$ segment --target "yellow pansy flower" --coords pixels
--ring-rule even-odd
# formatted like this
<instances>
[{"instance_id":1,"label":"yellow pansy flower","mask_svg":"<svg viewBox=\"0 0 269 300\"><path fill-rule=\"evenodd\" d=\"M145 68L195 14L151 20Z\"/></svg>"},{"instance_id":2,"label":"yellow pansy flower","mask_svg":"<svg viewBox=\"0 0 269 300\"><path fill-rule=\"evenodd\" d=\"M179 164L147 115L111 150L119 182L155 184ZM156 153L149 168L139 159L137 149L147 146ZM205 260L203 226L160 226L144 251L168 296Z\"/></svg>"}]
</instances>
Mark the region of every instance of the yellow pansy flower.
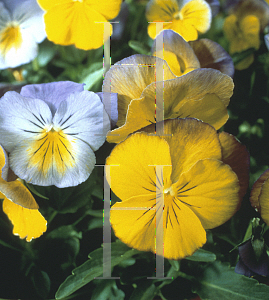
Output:
<instances>
[{"instance_id":1,"label":"yellow pansy flower","mask_svg":"<svg viewBox=\"0 0 269 300\"><path fill-rule=\"evenodd\" d=\"M167 63L174 75L180 76L198 68L211 68L216 69L229 76L233 77L234 73L234 67L232 59L226 51L217 43L208 39L202 39L194 41L186 42L179 34L172 30L164 30L158 34L162 35L163 45L162 49L156 49L157 37L154 41L152 48L152 54L164 59Z\"/></svg>"},{"instance_id":2,"label":"yellow pansy flower","mask_svg":"<svg viewBox=\"0 0 269 300\"><path fill-rule=\"evenodd\" d=\"M212 16L211 10L209 5L206 1L202 0L190 0L186 1L180 0L150 0L147 6L146 17L149 22L153 22L149 24L148 29L148 34L153 40L160 31L156 32L156 25L154 22L166 22L163 26L164 29L172 29L181 35L186 41L195 40L198 38L198 33L204 33L210 28Z\"/></svg>"},{"instance_id":3,"label":"yellow pansy flower","mask_svg":"<svg viewBox=\"0 0 269 300\"><path fill-rule=\"evenodd\" d=\"M8 158L6 153L4 149L0 145L0 196L3 200L3 210L13 224L13 234L18 235L21 239L26 238L26 241L30 242L34 238L38 238L46 231L47 227L47 222L38 210L38 206L35 200L31 194L28 190L16 176L9 174L10 170L8 166Z\"/></svg>"},{"instance_id":4,"label":"yellow pansy flower","mask_svg":"<svg viewBox=\"0 0 269 300\"><path fill-rule=\"evenodd\" d=\"M265 27L269 22L269 6L263 1L245 0L239 2L231 12L231 14L225 19L223 28L225 36L229 42L229 54L239 53L248 49L253 48L256 50L258 50L260 46L260 33ZM252 64L254 60L254 54L251 54L235 65L236 69L241 70L248 68Z\"/></svg>"},{"instance_id":5,"label":"yellow pansy flower","mask_svg":"<svg viewBox=\"0 0 269 300\"><path fill-rule=\"evenodd\" d=\"M109 133L107 137L107 141L117 143L124 140L128 135L148 125L156 122L156 111L163 109L164 115L164 119L191 117L199 119L210 124L218 129L225 124L228 119L227 107L233 92L233 82L230 77L216 70L199 68L179 77L175 76L171 71L166 61L160 59L153 56L141 55L134 55L120 61L111 67L106 74L104 81L104 85L110 85L111 92L118 93L118 120L117 124L119 127ZM164 81L162 82L163 92L163 103L156 103L156 96L155 67L158 60L162 62L163 66L163 75Z\"/></svg>"},{"instance_id":6,"label":"yellow pansy flower","mask_svg":"<svg viewBox=\"0 0 269 300\"><path fill-rule=\"evenodd\" d=\"M120 10L122 0L114 0L110 1L102 0L98 1L90 0L38 0L37 2L45 12L44 17L47 35L48 39L57 44L64 45L74 45L78 48L86 50L100 48L104 42L104 25L103 23L116 17ZM105 38L106 41L112 33L112 26L110 23L110 33Z\"/></svg>"},{"instance_id":7,"label":"yellow pansy flower","mask_svg":"<svg viewBox=\"0 0 269 300\"><path fill-rule=\"evenodd\" d=\"M151 125L139 132L132 135L113 149L106 162L106 166L109 170L107 178L113 192L120 198L121 202L116 202L111 209L111 224L116 236L130 247L143 251L149 251L156 252L156 228L163 225L163 256L169 259L181 259L192 254L206 242L206 230L219 226L231 218L238 209L242 198L248 185L248 178L244 177L244 173L247 173L249 156L245 148L232 136L224 132L219 134L209 125L195 119L175 119L164 121L164 136L159 137L154 134L155 126ZM158 209L163 210L163 223L157 220L156 215ZM162 166L161 172L156 171L158 166ZM162 198L164 206L160 207ZM237 157L242 157L238 162Z\"/></svg>"}]
</instances>

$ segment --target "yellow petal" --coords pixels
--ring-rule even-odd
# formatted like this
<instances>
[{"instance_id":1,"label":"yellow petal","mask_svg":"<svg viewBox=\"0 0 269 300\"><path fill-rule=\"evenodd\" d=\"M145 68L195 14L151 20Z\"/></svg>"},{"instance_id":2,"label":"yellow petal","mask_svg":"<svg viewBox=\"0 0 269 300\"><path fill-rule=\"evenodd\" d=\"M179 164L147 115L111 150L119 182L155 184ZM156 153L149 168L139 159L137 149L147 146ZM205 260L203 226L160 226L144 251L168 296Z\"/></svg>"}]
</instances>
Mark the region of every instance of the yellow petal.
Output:
<instances>
[{"instance_id":1,"label":"yellow petal","mask_svg":"<svg viewBox=\"0 0 269 300\"><path fill-rule=\"evenodd\" d=\"M269 224L269 180L267 179L266 179L263 184L262 187L259 199L260 205L260 210L261 216L264 221L268 226Z\"/></svg>"},{"instance_id":2,"label":"yellow petal","mask_svg":"<svg viewBox=\"0 0 269 300\"><path fill-rule=\"evenodd\" d=\"M117 125L122 126L125 122L126 115L128 107L132 99L139 99L144 89L150 84L155 81L156 65L156 60L163 63L164 80L174 78L176 77L171 71L166 62L160 59L153 56L141 55L133 55L122 60L113 65L110 69L106 74L104 81L104 85L109 86L112 93L118 93L118 121Z\"/></svg>"},{"instance_id":3,"label":"yellow petal","mask_svg":"<svg viewBox=\"0 0 269 300\"><path fill-rule=\"evenodd\" d=\"M113 205L110 212L110 221L115 234L120 240L129 246L142 251L150 251L155 252L155 225L156 223L155 218L156 212L155 208L156 200L156 194L154 199L149 195L145 195L143 196L136 196L127 200L123 202L118 202Z\"/></svg>"},{"instance_id":4,"label":"yellow petal","mask_svg":"<svg viewBox=\"0 0 269 300\"><path fill-rule=\"evenodd\" d=\"M268 25L269 15L269 6L263 1L243 0L245 1L239 1L241 2L237 5L235 13L236 13L239 19L243 19L244 17L248 15L252 15L257 17L260 23L261 30L262 32L267 25Z\"/></svg>"},{"instance_id":5,"label":"yellow petal","mask_svg":"<svg viewBox=\"0 0 269 300\"><path fill-rule=\"evenodd\" d=\"M183 103L179 110L177 115L179 115L183 118L187 117L199 119L206 123L207 123L214 127L216 130L222 127L227 121L229 117L228 114L227 109L217 95L213 94L207 94L200 100L195 100L191 99ZM176 115L172 115L171 118L176 117Z\"/></svg>"},{"instance_id":6,"label":"yellow petal","mask_svg":"<svg viewBox=\"0 0 269 300\"><path fill-rule=\"evenodd\" d=\"M269 177L269 169L267 169L257 180L253 185L251 192L250 199L251 204L253 208L260 212L261 211L260 202L259 196L260 196L262 188L264 183Z\"/></svg>"},{"instance_id":7,"label":"yellow petal","mask_svg":"<svg viewBox=\"0 0 269 300\"><path fill-rule=\"evenodd\" d=\"M171 162L169 150L169 147L166 141L156 136L150 136L144 133L137 133L132 135L123 142L117 145L112 151L106 162L107 167L109 167L108 180L113 191L122 201L124 201L133 196L146 195L150 194L152 198L156 197L156 190L158 186L163 181L160 177L156 184L156 165L164 166L163 169L163 179L168 178L170 181L171 167Z\"/></svg>"},{"instance_id":8,"label":"yellow petal","mask_svg":"<svg viewBox=\"0 0 269 300\"><path fill-rule=\"evenodd\" d=\"M103 15L107 20L110 20L116 18L119 13L121 6L122 0L109 0L111 1L103 0L97 0L99 1L93 0L84 0L87 5L91 7L91 9L92 9L96 11Z\"/></svg>"},{"instance_id":9,"label":"yellow petal","mask_svg":"<svg viewBox=\"0 0 269 300\"><path fill-rule=\"evenodd\" d=\"M233 91L233 81L229 76L225 75L218 71L210 69L198 69L172 80L167 80L163 82L163 87L164 119L180 117L180 118L189 117L198 118L213 125L218 129L226 122L228 117L226 108ZM119 142L125 139L131 133L143 127L156 122L155 117L155 110L160 111L160 105L158 102L155 109L156 89L156 85L153 83L145 88L140 99L133 100L129 105L125 124L117 129L112 131L107 137L108 142Z\"/></svg>"},{"instance_id":10,"label":"yellow petal","mask_svg":"<svg viewBox=\"0 0 269 300\"><path fill-rule=\"evenodd\" d=\"M14 203L6 198L5 198L3 202L3 210L7 215L10 220L14 226L13 230L13 234L18 236L22 239L26 237L26 241L29 242L34 238L38 238L46 231L47 227L47 223L43 216L42 216L37 209L28 209Z\"/></svg>"},{"instance_id":11,"label":"yellow petal","mask_svg":"<svg viewBox=\"0 0 269 300\"><path fill-rule=\"evenodd\" d=\"M40 5L43 10L48 10L54 6L62 4L69 3L73 2L73 0L37 0L38 4Z\"/></svg>"},{"instance_id":12,"label":"yellow petal","mask_svg":"<svg viewBox=\"0 0 269 300\"><path fill-rule=\"evenodd\" d=\"M239 62L235 65L235 69L239 70L243 70L248 68L254 61L254 54L252 54L250 55Z\"/></svg>"},{"instance_id":13,"label":"yellow petal","mask_svg":"<svg viewBox=\"0 0 269 300\"><path fill-rule=\"evenodd\" d=\"M210 229L218 226L224 223L232 217L239 208L240 204L239 189L239 183L236 175L229 166L217 160L209 159L199 161L189 170L181 175L177 183L177 199L186 204L195 214L200 220L205 229Z\"/></svg>"},{"instance_id":14,"label":"yellow petal","mask_svg":"<svg viewBox=\"0 0 269 300\"><path fill-rule=\"evenodd\" d=\"M0 178L0 192L11 201L15 204L17 204L25 208L32 209L38 209L38 205L35 200L31 193L29 191L18 179L14 181L8 182Z\"/></svg>"},{"instance_id":15,"label":"yellow petal","mask_svg":"<svg viewBox=\"0 0 269 300\"><path fill-rule=\"evenodd\" d=\"M125 243L131 247L143 251L151 251L156 254L156 200L152 199L148 196L137 196L123 202L117 202L111 209L111 224L116 236ZM164 257L171 259L181 259L192 254L206 242L206 235L201 223L195 214L185 205L181 203L177 204L165 203L163 215L163 233Z\"/></svg>"},{"instance_id":16,"label":"yellow petal","mask_svg":"<svg viewBox=\"0 0 269 300\"><path fill-rule=\"evenodd\" d=\"M191 209L186 205L179 201L175 200L170 205L166 205L164 211L164 257L176 260L184 258L193 254L196 250L204 245L206 241L206 233L199 219Z\"/></svg>"},{"instance_id":17,"label":"yellow petal","mask_svg":"<svg viewBox=\"0 0 269 300\"><path fill-rule=\"evenodd\" d=\"M179 10L178 2L175 0L165 0L167 1L159 0L152 0L147 4L146 13L146 17L149 22L154 22L159 21L164 22L168 22L172 20L174 13L178 12Z\"/></svg>"},{"instance_id":18,"label":"yellow petal","mask_svg":"<svg viewBox=\"0 0 269 300\"><path fill-rule=\"evenodd\" d=\"M249 154L245 146L240 143L234 136L225 132L221 132L219 135L219 139L221 144L222 152L222 160L224 163L229 165L236 174L239 180L240 190L240 197L242 198L245 194L247 190L249 183Z\"/></svg>"},{"instance_id":19,"label":"yellow petal","mask_svg":"<svg viewBox=\"0 0 269 300\"><path fill-rule=\"evenodd\" d=\"M8 175L8 158L6 153L2 146L0 144L0 178L3 177L1 178L7 179Z\"/></svg>"},{"instance_id":20,"label":"yellow petal","mask_svg":"<svg viewBox=\"0 0 269 300\"><path fill-rule=\"evenodd\" d=\"M198 32L195 27L190 24L184 20L178 19L174 19L172 22L172 24L171 29L172 29L183 37L186 41L195 40L198 38Z\"/></svg>"},{"instance_id":21,"label":"yellow petal","mask_svg":"<svg viewBox=\"0 0 269 300\"><path fill-rule=\"evenodd\" d=\"M78 48L86 50L99 48L103 45L104 37L104 24L101 22L108 22L102 15L83 3L76 1L56 6L46 12L44 16L44 19L46 27L47 38L57 44L66 45L74 44ZM112 26L110 25L111 30L110 35L112 31Z\"/></svg>"},{"instance_id":22,"label":"yellow petal","mask_svg":"<svg viewBox=\"0 0 269 300\"><path fill-rule=\"evenodd\" d=\"M253 15L249 15L239 20L235 15L229 15L225 20L223 29L226 37L230 41L230 46L229 50L231 54L235 53L239 53L250 48L259 49L260 43L259 37L260 25L259 21L257 17ZM239 68L242 69L244 68Z\"/></svg>"},{"instance_id":23,"label":"yellow petal","mask_svg":"<svg viewBox=\"0 0 269 300\"><path fill-rule=\"evenodd\" d=\"M235 41L237 39L238 35L238 20L236 16L237 15L232 14L228 16L224 19L223 29L225 36L229 42Z\"/></svg>"},{"instance_id":24,"label":"yellow petal","mask_svg":"<svg viewBox=\"0 0 269 300\"><path fill-rule=\"evenodd\" d=\"M177 76L180 76L193 70L200 67L200 64L197 58L192 49L186 41L178 34L172 30L165 30L159 34L163 34L163 58L168 64L173 73ZM153 45L153 49L157 48L156 47L156 39ZM154 51L154 55L160 58L159 54Z\"/></svg>"},{"instance_id":25,"label":"yellow petal","mask_svg":"<svg viewBox=\"0 0 269 300\"><path fill-rule=\"evenodd\" d=\"M216 130L214 128L207 124L194 119L174 119L164 121L164 134L163 138L168 142L172 161L173 170L171 178L172 182L174 183L179 180L181 173L188 171L198 160L202 160L208 158L212 158L221 160L221 149L220 144Z\"/></svg>"},{"instance_id":26,"label":"yellow petal","mask_svg":"<svg viewBox=\"0 0 269 300\"><path fill-rule=\"evenodd\" d=\"M259 21L257 17L253 15L249 15L242 19L240 23L240 27L244 36L245 39L249 45L249 48L252 48L259 49L260 44L259 33L260 29L260 25Z\"/></svg>"},{"instance_id":27,"label":"yellow petal","mask_svg":"<svg viewBox=\"0 0 269 300\"><path fill-rule=\"evenodd\" d=\"M198 32L203 33L204 33L210 28L212 15L211 10L209 5L206 1L202 0L193 0L188 2L183 6L183 7L180 12L180 16L184 23L186 27L191 28L191 27L195 28Z\"/></svg>"},{"instance_id":28,"label":"yellow petal","mask_svg":"<svg viewBox=\"0 0 269 300\"><path fill-rule=\"evenodd\" d=\"M201 65L201 68L212 68L218 70L227 75L233 78L234 72L234 67L232 59L229 55L220 45L215 42L208 39L202 39L200 40L189 42L189 43L198 59Z\"/></svg>"},{"instance_id":29,"label":"yellow petal","mask_svg":"<svg viewBox=\"0 0 269 300\"><path fill-rule=\"evenodd\" d=\"M75 2L84 2L85 5L89 6L94 10L100 13L108 20L114 19L118 14L120 10L122 0L110 0L112 1L101 0L97 2L94 0L37 0L38 4L40 5L42 9L47 11L48 10L53 8L58 5Z\"/></svg>"}]
</instances>

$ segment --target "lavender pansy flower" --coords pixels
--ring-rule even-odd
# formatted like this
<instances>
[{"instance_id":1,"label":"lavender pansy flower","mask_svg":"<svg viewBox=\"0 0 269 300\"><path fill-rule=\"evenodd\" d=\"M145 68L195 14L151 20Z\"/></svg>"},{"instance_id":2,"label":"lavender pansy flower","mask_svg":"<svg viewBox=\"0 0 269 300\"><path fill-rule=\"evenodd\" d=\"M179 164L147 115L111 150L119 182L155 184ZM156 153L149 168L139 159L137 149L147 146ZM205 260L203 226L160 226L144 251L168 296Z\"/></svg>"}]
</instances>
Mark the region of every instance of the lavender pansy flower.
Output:
<instances>
[{"instance_id":1,"label":"lavender pansy flower","mask_svg":"<svg viewBox=\"0 0 269 300\"><path fill-rule=\"evenodd\" d=\"M9 152L10 166L17 176L33 184L45 186L54 185L61 188L78 185L86 180L92 172L96 161L94 152L105 142L107 132L110 130L110 119L99 96L93 92L83 91L83 84L67 82L59 82L24 86L19 94L12 91L5 94L0 100L0 143Z\"/></svg>"}]
</instances>

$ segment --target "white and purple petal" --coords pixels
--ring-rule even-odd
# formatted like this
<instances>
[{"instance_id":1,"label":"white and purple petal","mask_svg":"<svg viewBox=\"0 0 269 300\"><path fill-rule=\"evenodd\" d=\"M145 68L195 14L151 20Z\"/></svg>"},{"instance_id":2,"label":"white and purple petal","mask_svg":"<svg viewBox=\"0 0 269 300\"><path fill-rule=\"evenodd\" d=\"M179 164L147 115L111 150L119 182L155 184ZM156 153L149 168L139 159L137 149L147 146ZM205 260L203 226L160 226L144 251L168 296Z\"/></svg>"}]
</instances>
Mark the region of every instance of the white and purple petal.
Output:
<instances>
[{"instance_id":1,"label":"white and purple petal","mask_svg":"<svg viewBox=\"0 0 269 300\"><path fill-rule=\"evenodd\" d=\"M72 93L81 92L85 89L83 88L84 84L79 84L74 82L68 81L59 81L61 82L56 82L41 84L37 84L27 85L22 88L20 94L25 97L40 99L47 103L51 109L53 116L62 101L67 99L68 96Z\"/></svg>"},{"instance_id":2,"label":"white and purple petal","mask_svg":"<svg viewBox=\"0 0 269 300\"><path fill-rule=\"evenodd\" d=\"M44 101L37 99L26 98L15 92L11 91L5 94L0 100L0 143L8 152L12 152L16 145L22 141L26 139L31 139L35 136L39 134L47 127L51 124L52 119L52 115L50 110L48 106Z\"/></svg>"},{"instance_id":3,"label":"white and purple petal","mask_svg":"<svg viewBox=\"0 0 269 300\"><path fill-rule=\"evenodd\" d=\"M86 143L95 151L105 142L107 132L110 130L110 120L99 97L95 93L87 91L82 91L84 92L70 94L68 98L60 103L59 107L53 118L54 128L62 130L64 134L78 138Z\"/></svg>"}]
</instances>

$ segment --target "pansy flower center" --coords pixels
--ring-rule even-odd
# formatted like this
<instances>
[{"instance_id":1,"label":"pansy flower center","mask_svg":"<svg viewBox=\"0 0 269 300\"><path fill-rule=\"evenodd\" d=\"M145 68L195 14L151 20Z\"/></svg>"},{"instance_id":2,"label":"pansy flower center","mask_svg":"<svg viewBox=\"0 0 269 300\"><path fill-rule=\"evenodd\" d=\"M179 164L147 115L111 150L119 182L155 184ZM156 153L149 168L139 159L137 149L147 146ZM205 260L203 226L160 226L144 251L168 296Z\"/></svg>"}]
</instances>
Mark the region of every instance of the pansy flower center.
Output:
<instances>
[{"instance_id":1,"label":"pansy flower center","mask_svg":"<svg viewBox=\"0 0 269 300\"><path fill-rule=\"evenodd\" d=\"M10 23L5 29L4 28L0 34L0 49L3 55L9 51L12 48L18 49L21 46L22 42L22 36L19 24L14 23Z\"/></svg>"},{"instance_id":2,"label":"pansy flower center","mask_svg":"<svg viewBox=\"0 0 269 300\"><path fill-rule=\"evenodd\" d=\"M173 18L177 20L183 20L183 13L182 15L181 11L179 11L173 14Z\"/></svg>"},{"instance_id":3,"label":"pansy flower center","mask_svg":"<svg viewBox=\"0 0 269 300\"><path fill-rule=\"evenodd\" d=\"M164 189L164 190L163 192L165 197L172 196L173 198L176 194L176 191L174 187L173 186L172 184L169 188Z\"/></svg>"},{"instance_id":4,"label":"pansy flower center","mask_svg":"<svg viewBox=\"0 0 269 300\"><path fill-rule=\"evenodd\" d=\"M75 140L66 135L61 129L54 127L54 124L50 124L44 128L41 133L37 135L32 147L28 149L29 160L29 164L37 166L39 171L45 176L51 171L51 168L60 173L64 174L68 168L75 166L75 158L73 154L74 152Z\"/></svg>"}]
</instances>

